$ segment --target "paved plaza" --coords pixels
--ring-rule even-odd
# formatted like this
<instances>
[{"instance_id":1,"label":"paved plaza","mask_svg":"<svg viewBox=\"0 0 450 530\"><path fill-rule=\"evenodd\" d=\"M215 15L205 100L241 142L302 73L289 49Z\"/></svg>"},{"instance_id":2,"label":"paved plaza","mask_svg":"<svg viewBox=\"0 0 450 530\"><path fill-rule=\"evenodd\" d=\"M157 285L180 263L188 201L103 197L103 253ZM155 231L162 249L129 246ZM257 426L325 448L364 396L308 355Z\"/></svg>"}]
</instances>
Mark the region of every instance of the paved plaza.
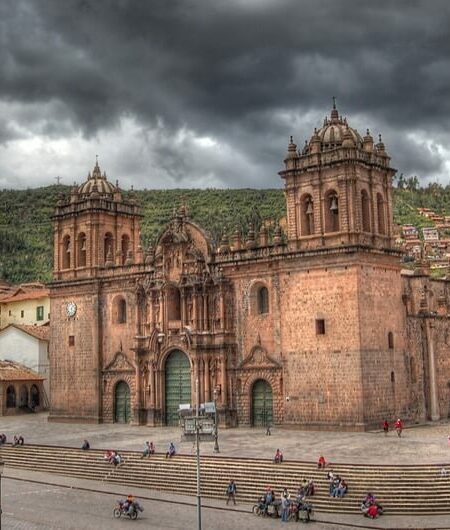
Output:
<instances>
[{"instance_id":1,"label":"paved plaza","mask_svg":"<svg viewBox=\"0 0 450 530\"><path fill-rule=\"evenodd\" d=\"M55 530L128 528L130 524L137 528L172 529L196 529L195 498L136 488L132 492L141 499L145 508L142 518L135 523L128 520L115 521L112 517L112 510L115 500L126 495L127 489L118 485L10 468L5 468L3 480L3 529L28 530ZM382 432L352 433L307 431L274 428L270 437L262 429L229 429L220 431L221 455L251 457L271 457L278 446L283 450L287 459L316 460L321 453L331 462L418 464L416 463L437 463L447 465L450 469L449 423L444 422L437 424L429 424L407 428L399 440L394 432L385 437ZM139 427L124 425L91 425L48 423L46 413L1 418L0 431L6 433L9 440L15 433L23 434L26 443L61 445L79 447L84 437L90 440L92 448L106 448L140 450L146 440L153 440L158 451L164 450L170 440L174 440L180 452L189 454L195 451L192 442L180 442L180 429ZM385 516L372 522L359 515L340 515L319 513L310 527L319 530L343 528L405 528L450 529L450 516L423 517ZM224 502L204 498L203 530L265 529L277 528L281 522L252 516L251 505L238 503L237 507L224 510ZM213 443L202 443L201 454L213 454Z\"/></svg>"},{"instance_id":2,"label":"paved plaza","mask_svg":"<svg viewBox=\"0 0 450 530\"><path fill-rule=\"evenodd\" d=\"M450 433L449 421L436 424L428 424L406 428L400 440L393 431L387 437L380 430L365 433L297 430L273 427L271 436L265 436L265 430L248 428L222 429L219 434L220 454L227 456L257 457L271 458L278 447L284 452L285 459L316 461L321 453L327 461L336 463L409 464L425 463L446 464L450 463L450 446L448 440ZM155 442L157 452L165 451L169 442L174 441L179 452L189 454L194 451L193 442L181 442L181 430L177 427L163 427L133 426L117 424L102 424L98 425L62 423L47 423L47 413L2 417L0 431L5 432L10 440L14 434L23 434L26 443L44 444L80 447L84 438L88 438L92 448L107 448L127 450L141 450L146 440ZM213 454L213 443L203 442L201 448L202 454Z\"/></svg>"}]
</instances>

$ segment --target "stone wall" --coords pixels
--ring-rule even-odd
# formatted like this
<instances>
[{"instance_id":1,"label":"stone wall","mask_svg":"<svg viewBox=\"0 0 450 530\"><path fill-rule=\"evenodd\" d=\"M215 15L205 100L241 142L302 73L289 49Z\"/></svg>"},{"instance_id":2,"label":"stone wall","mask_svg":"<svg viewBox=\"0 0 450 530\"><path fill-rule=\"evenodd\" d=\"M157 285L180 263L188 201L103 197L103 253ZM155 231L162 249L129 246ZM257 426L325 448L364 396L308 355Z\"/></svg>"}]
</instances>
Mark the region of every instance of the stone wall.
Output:
<instances>
[{"instance_id":1,"label":"stone wall","mask_svg":"<svg viewBox=\"0 0 450 530\"><path fill-rule=\"evenodd\" d=\"M51 325L50 350L50 370L51 376L50 387L51 403L49 421L68 420L90 422L100 422L102 417L100 397L101 369L102 365L100 340L101 334L99 323L99 299L97 282L53 285L50 293L52 322L57 324ZM65 313L68 301L77 303L77 312L72 318ZM74 345L69 345L69 337L73 337Z\"/></svg>"}]
</instances>

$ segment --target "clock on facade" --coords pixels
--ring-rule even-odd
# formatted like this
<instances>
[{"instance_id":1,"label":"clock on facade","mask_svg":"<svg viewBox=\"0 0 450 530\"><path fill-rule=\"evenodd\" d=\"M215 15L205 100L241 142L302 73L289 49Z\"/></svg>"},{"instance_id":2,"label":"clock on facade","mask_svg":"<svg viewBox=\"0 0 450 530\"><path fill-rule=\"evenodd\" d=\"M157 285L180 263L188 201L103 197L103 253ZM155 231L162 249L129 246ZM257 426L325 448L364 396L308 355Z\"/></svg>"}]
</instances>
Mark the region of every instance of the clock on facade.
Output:
<instances>
[{"instance_id":1,"label":"clock on facade","mask_svg":"<svg viewBox=\"0 0 450 530\"><path fill-rule=\"evenodd\" d=\"M66 305L66 312L69 317L73 317L76 313L77 309L77 306L75 302L68 302Z\"/></svg>"}]
</instances>

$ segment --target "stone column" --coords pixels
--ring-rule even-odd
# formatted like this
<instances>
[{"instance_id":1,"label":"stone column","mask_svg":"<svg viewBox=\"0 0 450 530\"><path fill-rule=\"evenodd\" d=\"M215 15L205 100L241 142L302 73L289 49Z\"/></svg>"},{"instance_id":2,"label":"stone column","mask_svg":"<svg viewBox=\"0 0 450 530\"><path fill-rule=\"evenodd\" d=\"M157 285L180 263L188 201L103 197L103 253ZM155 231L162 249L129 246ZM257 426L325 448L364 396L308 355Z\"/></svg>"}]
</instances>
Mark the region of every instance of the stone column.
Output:
<instances>
[{"instance_id":1,"label":"stone column","mask_svg":"<svg viewBox=\"0 0 450 530\"><path fill-rule=\"evenodd\" d=\"M222 405L225 409L227 406L227 372L226 368L227 366L226 359L226 355L224 354L221 359L221 389Z\"/></svg>"},{"instance_id":2,"label":"stone column","mask_svg":"<svg viewBox=\"0 0 450 530\"><path fill-rule=\"evenodd\" d=\"M155 408L155 397L156 399L155 390L155 367L152 361L149 363L150 373L150 382L151 386L150 393L150 408Z\"/></svg>"},{"instance_id":3,"label":"stone column","mask_svg":"<svg viewBox=\"0 0 450 530\"><path fill-rule=\"evenodd\" d=\"M204 398L207 402L211 401L210 384L210 369L209 356L206 356L205 360L204 361L204 384L205 394Z\"/></svg>"},{"instance_id":4,"label":"stone column","mask_svg":"<svg viewBox=\"0 0 450 530\"><path fill-rule=\"evenodd\" d=\"M205 291L205 293L203 295L203 330L208 330L208 309L207 305L208 301L208 296Z\"/></svg>"},{"instance_id":5,"label":"stone column","mask_svg":"<svg viewBox=\"0 0 450 530\"><path fill-rule=\"evenodd\" d=\"M430 406L431 420L436 421L440 419L439 409L438 392L436 381L436 377L435 356L433 340L433 327L430 320L427 317L425 320L426 332L426 336L428 351L429 375L430 399Z\"/></svg>"}]
</instances>

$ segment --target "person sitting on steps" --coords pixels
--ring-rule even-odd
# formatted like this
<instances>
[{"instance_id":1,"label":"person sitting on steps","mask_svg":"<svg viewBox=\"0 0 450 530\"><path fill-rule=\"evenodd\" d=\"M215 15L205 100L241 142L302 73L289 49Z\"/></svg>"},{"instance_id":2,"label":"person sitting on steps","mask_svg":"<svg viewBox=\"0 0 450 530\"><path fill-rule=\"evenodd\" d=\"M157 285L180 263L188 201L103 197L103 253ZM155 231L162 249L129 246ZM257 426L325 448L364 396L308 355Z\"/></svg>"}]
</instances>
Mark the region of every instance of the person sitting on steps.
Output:
<instances>
[{"instance_id":1,"label":"person sitting on steps","mask_svg":"<svg viewBox=\"0 0 450 530\"><path fill-rule=\"evenodd\" d=\"M174 456L176 453L176 451L175 446L173 442L170 442L168 450L166 453L166 458L170 458Z\"/></svg>"},{"instance_id":2,"label":"person sitting on steps","mask_svg":"<svg viewBox=\"0 0 450 530\"><path fill-rule=\"evenodd\" d=\"M0 445L2 445L6 443L7 439L6 435L3 433L1 433L0 436Z\"/></svg>"},{"instance_id":3,"label":"person sitting on steps","mask_svg":"<svg viewBox=\"0 0 450 530\"><path fill-rule=\"evenodd\" d=\"M19 436L15 435L14 437L14 441L12 445L14 446L19 445L23 446L24 444L24 439L22 435Z\"/></svg>"},{"instance_id":4,"label":"person sitting on steps","mask_svg":"<svg viewBox=\"0 0 450 530\"><path fill-rule=\"evenodd\" d=\"M146 440L143 452L141 456L141 459L145 457L150 457L150 455L154 453L154 449L152 453L150 442ZM153 446L153 443L152 444Z\"/></svg>"},{"instance_id":5,"label":"person sitting on steps","mask_svg":"<svg viewBox=\"0 0 450 530\"><path fill-rule=\"evenodd\" d=\"M83 442L81 449L84 450L88 450L90 449L90 445L89 441L85 439Z\"/></svg>"},{"instance_id":6,"label":"person sitting on steps","mask_svg":"<svg viewBox=\"0 0 450 530\"><path fill-rule=\"evenodd\" d=\"M277 448L274 458L274 463L279 464L283 462L283 455L279 448L278 450Z\"/></svg>"},{"instance_id":7,"label":"person sitting on steps","mask_svg":"<svg viewBox=\"0 0 450 530\"><path fill-rule=\"evenodd\" d=\"M324 459L323 455L320 455L318 462L318 469L322 469L325 468L326 464L325 457Z\"/></svg>"}]
</instances>

